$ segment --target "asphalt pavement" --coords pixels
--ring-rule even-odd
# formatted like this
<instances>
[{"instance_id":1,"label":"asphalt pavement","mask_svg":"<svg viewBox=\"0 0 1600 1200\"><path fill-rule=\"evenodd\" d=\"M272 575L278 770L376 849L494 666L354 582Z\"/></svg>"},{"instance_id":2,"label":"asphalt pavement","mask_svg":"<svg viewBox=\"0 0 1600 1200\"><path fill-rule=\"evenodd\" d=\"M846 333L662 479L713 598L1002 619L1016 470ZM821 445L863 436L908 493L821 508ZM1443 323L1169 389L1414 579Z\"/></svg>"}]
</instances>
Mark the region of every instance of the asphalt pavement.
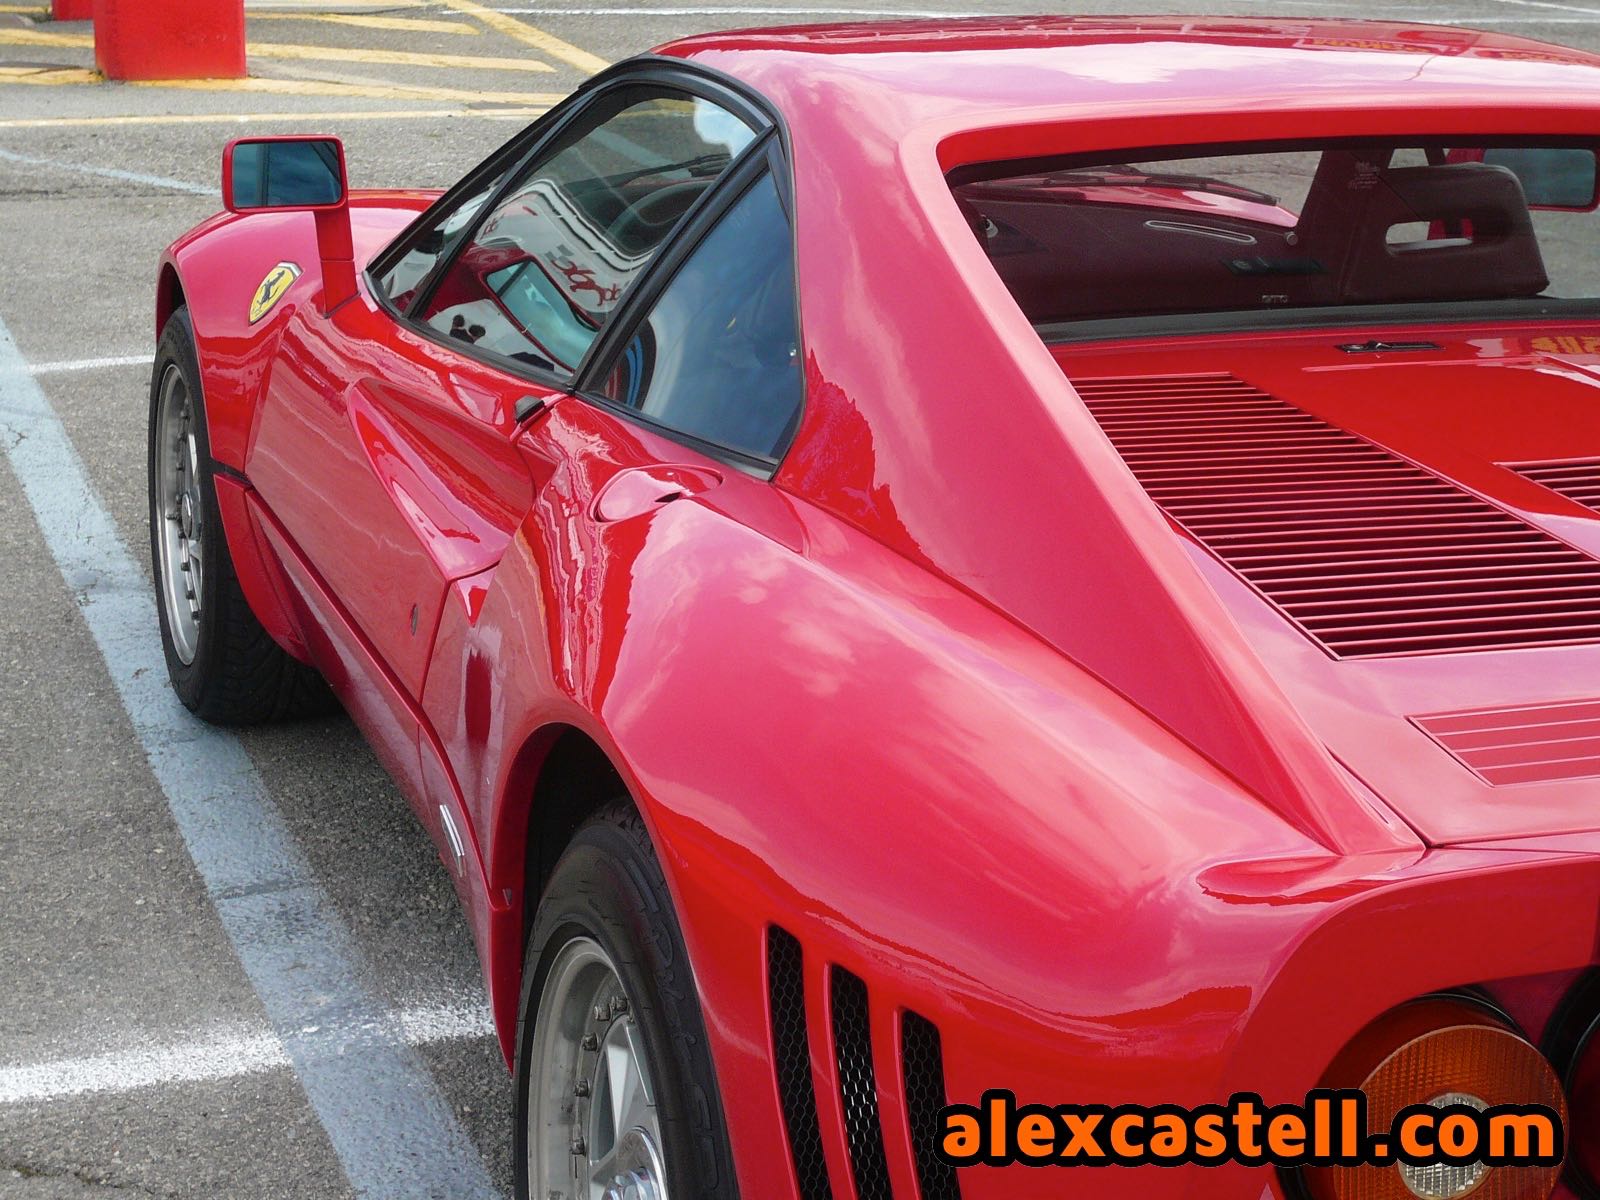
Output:
<instances>
[{"instance_id":1,"label":"asphalt pavement","mask_svg":"<svg viewBox=\"0 0 1600 1200\"><path fill-rule=\"evenodd\" d=\"M232 734L196 726L166 693L150 603L145 516L145 435L155 262L163 245L216 208L220 145L243 132L330 132L345 138L353 186L445 186L602 65L690 32L738 26L896 16L1063 10L1049 6L912 0L899 8L849 0L832 9L774 0L749 5L488 0L421 2L271 0L249 6L250 80L179 87L96 83L89 25L49 22L40 7L0 2L0 517L0 1197L39 1200L102 1194L239 1200L508 1194L511 1087L489 1024L473 942L431 844L345 718ZM1190 11L1425 20L1492 28L1600 51L1600 0L1439 0L1427 3L1249 0L1177 5L1137 0L1077 5L1075 12Z\"/></svg>"}]
</instances>

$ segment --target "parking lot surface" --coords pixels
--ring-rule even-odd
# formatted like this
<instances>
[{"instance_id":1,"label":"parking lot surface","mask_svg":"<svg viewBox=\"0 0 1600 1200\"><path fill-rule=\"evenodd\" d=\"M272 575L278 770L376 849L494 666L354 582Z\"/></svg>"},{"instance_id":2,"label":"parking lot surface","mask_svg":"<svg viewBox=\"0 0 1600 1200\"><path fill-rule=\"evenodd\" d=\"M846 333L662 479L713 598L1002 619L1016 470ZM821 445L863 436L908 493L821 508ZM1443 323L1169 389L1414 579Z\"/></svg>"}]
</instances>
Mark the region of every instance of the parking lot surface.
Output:
<instances>
[{"instance_id":1,"label":"parking lot surface","mask_svg":"<svg viewBox=\"0 0 1600 1200\"><path fill-rule=\"evenodd\" d=\"M233 734L192 722L167 691L148 580L144 445L155 263L163 245L216 208L220 145L240 133L329 132L346 139L352 186L445 186L602 65L689 32L743 25L1055 9L1051 6L910 0L896 8L851 0L820 9L785 0L736 4L450 0L420 3L271 1L249 5L250 79L179 86L111 85L95 80L90 26L52 23L30 4L0 3L0 624L0 1196L31 1200L103 1193L207 1199L509 1195L510 1083L490 1028L475 952L448 879L420 827L344 718ZM1439 0L1435 3L1248 0L1176 5L1081 3L1075 11L1196 11L1426 20L1499 29L1600 51L1600 0Z\"/></svg>"}]
</instances>

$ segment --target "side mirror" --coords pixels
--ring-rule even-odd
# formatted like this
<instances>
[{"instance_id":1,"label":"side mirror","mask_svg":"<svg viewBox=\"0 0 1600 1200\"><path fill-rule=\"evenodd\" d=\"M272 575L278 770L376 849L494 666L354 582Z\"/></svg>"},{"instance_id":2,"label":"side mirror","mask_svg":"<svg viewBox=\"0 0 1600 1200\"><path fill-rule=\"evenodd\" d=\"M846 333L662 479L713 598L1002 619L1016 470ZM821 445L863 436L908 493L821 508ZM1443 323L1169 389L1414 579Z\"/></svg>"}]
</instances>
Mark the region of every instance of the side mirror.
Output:
<instances>
[{"instance_id":1,"label":"side mirror","mask_svg":"<svg viewBox=\"0 0 1600 1200\"><path fill-rule=\"evenodd\" d=\"M325 315L357 293L343 142L335 137L302 135L273 138L242 138L229 143L223 153L222 194L227 211L244 214L267 211L309 211L315 214L323 290L322 308Z\"/></svg>"},{"instance_id":2,"label":"side mirror","mask_svg":"<svg viewBox=\"0 0 1600 1200\"><path fill-rule=\"evenodd\" d=\"M342 142L332 137L301 136L269 139L240 139L228 144L223 155L223 195L227 210L238 213L272 209L311 209L337 207L344 203L348 192Z\"/></svg>"}]
</instances>

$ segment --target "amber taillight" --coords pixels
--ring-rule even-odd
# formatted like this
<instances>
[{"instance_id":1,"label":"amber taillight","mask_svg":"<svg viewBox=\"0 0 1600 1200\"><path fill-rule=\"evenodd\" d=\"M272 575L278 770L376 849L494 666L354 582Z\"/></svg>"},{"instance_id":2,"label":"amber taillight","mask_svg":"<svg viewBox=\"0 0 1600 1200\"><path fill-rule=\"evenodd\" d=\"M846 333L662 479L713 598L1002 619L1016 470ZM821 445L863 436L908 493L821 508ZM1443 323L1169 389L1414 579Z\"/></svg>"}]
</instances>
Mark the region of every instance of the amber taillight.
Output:
<instances>
[{"instance_id":1,"label":"amber taillight","mask_svg":"<svg viewBox=\"0 0 1600 1200\"><path fill-rule=\"evenodd\" d=\"M1363 1031L1333 1064L1323 1082L1324 1087L1361 1090L1367 1097L1368 1133L1387 1135L1400 1111L1413 1105L1460 1105L1481 1110L1501 1105L1545 1105L1566 1119L1566 1104L1559 1078L1540 1051L1488 1010L1456 999L1426 999L1397 1008ZM1549 1200L1560 1176L1561 1167L1491 1167L1484 1164L1415 1166L1398 1163L1388 1166L1333 1167L1305 1170L1305 1180L1314 1200L1510 1200Z\"/></svg>"}]
</instances>

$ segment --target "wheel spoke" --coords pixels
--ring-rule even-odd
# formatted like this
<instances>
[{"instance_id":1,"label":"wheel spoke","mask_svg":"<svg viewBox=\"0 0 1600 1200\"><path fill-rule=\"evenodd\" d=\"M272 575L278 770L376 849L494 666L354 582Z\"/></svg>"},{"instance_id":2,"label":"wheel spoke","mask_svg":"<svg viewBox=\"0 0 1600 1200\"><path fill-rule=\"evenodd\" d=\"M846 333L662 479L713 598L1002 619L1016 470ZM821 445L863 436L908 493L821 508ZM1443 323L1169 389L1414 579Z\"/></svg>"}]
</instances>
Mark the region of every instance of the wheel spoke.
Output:
<instances>
[{"instance_id":1,"label":"wheel spoke","mask_svg":"<svg viewBox=\"0 0 1600 1200\"><path fill-rule=\"evenodd\" d=\"M610 1184L617 1173L620 1143L612 1146L610 1150L600 1158L590 1160L589 1177L590 1188L603 1190Z\"/></svg>"},{"instance_id":2,"label":"wheel spoke","mask_svg":"<svg viewBox=\"0 0 1600 1200\"><path fill-rule=\"evenodd\" d=\"M642 1128L654 1135L656 1131L656 1117L640 1064L630 1036L630 1045L627 1053L628 1069L616 1103L616 1126L619 1132L634 1128Z\"/></svg>"}]
</instances>

